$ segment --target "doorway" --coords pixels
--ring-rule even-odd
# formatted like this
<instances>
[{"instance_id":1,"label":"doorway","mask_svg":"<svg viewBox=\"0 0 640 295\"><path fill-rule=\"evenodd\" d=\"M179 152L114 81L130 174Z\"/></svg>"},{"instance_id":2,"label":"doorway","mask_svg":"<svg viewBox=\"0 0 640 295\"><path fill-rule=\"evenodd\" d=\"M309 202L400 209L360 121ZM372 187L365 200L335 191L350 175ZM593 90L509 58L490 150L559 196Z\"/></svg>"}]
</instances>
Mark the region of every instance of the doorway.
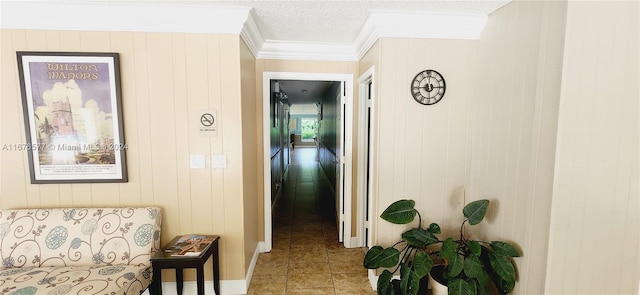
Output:
<instances>
[{"instance_id":1,"label":"doorway","mask_svg":"<svg viewBox=\"0 0 640 295\"><path fill-rule=\"evenodd\" d=\"M264 197L264 232L265 240L261 252L270 252L272 248L272 235L273 231L272 218L272 203L271 196L272 192L271 173L271 115L273 111L271 102L272 98L272 91L271 86L273 81L284 80L319 81L335 81L340 83L339 92L341 96L339 102L340 116L339 137L336 142L338 147L335 157L336 175L336 185L334 189L336 193L336 210L339 227L338 239L344 242L345 247L351 247L351 201L352 173L353 169L352 160L353 93L353 75L347 74L307 73L284 72L263 72L263 133L264 185L263 189ZM319 120L322 125L322 109L320 109Z\"/></svg>"}]
</instances>

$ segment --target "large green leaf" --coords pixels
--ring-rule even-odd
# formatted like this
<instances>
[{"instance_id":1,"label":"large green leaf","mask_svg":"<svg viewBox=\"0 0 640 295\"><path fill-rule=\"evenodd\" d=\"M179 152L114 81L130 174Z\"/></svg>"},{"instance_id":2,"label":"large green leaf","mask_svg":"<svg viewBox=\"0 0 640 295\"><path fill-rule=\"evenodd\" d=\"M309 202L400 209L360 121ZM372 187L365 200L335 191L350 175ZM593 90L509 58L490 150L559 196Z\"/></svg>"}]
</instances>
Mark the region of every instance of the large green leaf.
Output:
<instances>
[{"instance_id":1,"label":"large green leaf","mask_svg":"<svg viewBox=\"0 0 640 295\"><path fill-rule=\"evenodd\" d=\"M474 279L473 280L467 281L472 289L473 289L473 293L477 294L478 295L488 295L488 290L487 292L486 284L481 284L478 280Z\"/></svg>"},{"instance_id":2,"label":"large green leaf","mask_svg":"<svg viewBox=\"0 0 640 295\"><path fill-rule=\"evenodd\" d=\"M409 294L409 287L411 276L411 268L404 263L400 263L400 289L402 294Z\"/></svg>"},{"instance_id":3,"label":"large green leaf","mask_svg":"<svg viewBox=\"0 0 640 295\"><path fill-rule=\"evenodd\" d=\"M479 256L472 255L465 257L464 264L464 272L466 276L472 278L476 278L482 270L482 265Z\"/></svg>"},{"instance_id":4,"label":"large green leaf","mask_svg":"<svg viewBox=\"0 0 640 295\"><path fill-rule=\"evenodd\" d=\"M468 204L464 207L463 212L464 216L469 220L469 224L474 225L478 224L484 219L487 209L489 205L489 200L483 199L484 200L479 200L472 202Z\"/></svg>"},{"instance_id":5,"label":"large green leaf","mask_svg":"<svg viewBox=\"0 0 640 295\"><path fill-rule=\"evenodd\" d=\"M450 278L453 278L459 275L462 271L464 267L464 258L458 254L454 254L448 261L447 273Z\"/></svg>"},{"instance_id":6,"label":"large green leaf","mask_svg":"<svg viewBox=\"0 0 640 295\"><path fill-rule=\"evenodd\" d=\"M496 277L494 278L493 279L494 283L500 294L509 294L514 289L515 285L515 281L506 281L500 278L501 277Z\"/></svg>"},{"instance_id":7,"label":"large green leaf","mask_svg":"<svg viewBox=\"0 0 640 295\"><path fill-rule=\"evenodd\" d=\"M452 238L447 238L442 244L442 246L440 250L440 256L446 259L450 260L456 253L456 244Z\"/></svg>"},{"instance_id":8,"label":"large green leaf","mask_svg":"<svg viewBox=\"0 0 640 295\"><path fill-rule=\"evenodd\" d=\"M412 270L418 278L419 279L423 278L424 277L428 274L431 269L433 265L433 261L432 260L427 253L423 252L418 252L414 257L413 263L412 266Z\"/></svg>"},{"instance_id":9,"label":"large green leaf","mask_svg":"<svg viewBox=\"0 0 640 295\"><path fill-rule=\"evenodd\" d=\"M448 290L448 294L451 295L475 295L474 290L470 284L465 281L461 279L453 279L447 284Z\"/></svg>"},{"instance_id":10,"label":"large green leaf","mask_svg":"<svg viewBox=\"0 0 640 295\"><path fill-rule=\"evenodd\" d=\"M420 288L420 281L422 277L418 276L413 270L411 273L410 284L409 286L410 290L410 294L414 295L418 295L417 294Z\"/></svg>"},{"instance_id":11,"label":"large green leaf","mask_svg":"<svg viewBox=\"0 0 640 295\"><path fill-rule=\"evenodd\" d=\"M520 257L521 255L517 249L511 245L510 244L498 241L494 241L492 242L491 243L491 247L494 251L496 254L504 256L513 257Z\"/></svg>"},{"instance_id":12,"label":"large green leaf","mask_svg":"<svg viewBox=\"0 0 640 295\"><path fill-rule=\"evenodd\" d=\"M473 255L480 256L481 254L481 245L476 241L472 240L468 242L467 246Z\"/></svg>"},{"instance_id":13,"label":"large green leaf","mask_svg":"<svg viewBox=\"0 0 640 295\"><path fill-rule=\"evenodd\" d=\"M365 268L370 269L374 269L382 267L388 268L393 267L397 264L400 258L400 251L392 247L387 248L385 249L380 246L374 246L366 253L363 264Z\"/></svg>"},{"instance_id":14,"label":"large green leaf","mask_svg":"<svg viewBox=\"0 0 640 295\"><path fill-rule=\"evenodd\" d=\"M506 281L506 285L511 285L512 281L514 286L515 282L515 268L512 262L510 257L498 255L494 253L488 253L489 262L492 268L498 275L502 280Z\"/></svg>"},{"instance_id":15,"label":"large green leaf","mask_svg":"<svg viewBox=\"0 0 640 295\"><path fill-rule=\"evenodd\" d=\"M381 215L380 217L385 220L391 223L398 224L406 224L412 222L418 212L414 209L415 201L411 200L398 200L390 205Z\"/></svg>"},{"instance_id":16,"label":"large green leaf","mask_svg":"<svg viewBox=\"0 0 640 295\"><path fill-rule=\"evenodd\" d=\"M395 291L392 284L391 283L392 276L393 276L391 272L387 270L384 270L380 276L379 276L377 284L377 293L380 295L394 295Z\"/></svg>"},{"instance_id":17,"label":"large green leaf","mask_svg":"<svg viewBox=\"0 0 640 295\"><path fill-rule=\"evenodd\" d=\"M407 242L411 246L418 248L422 248L428 245L433 244L439 242L436 236L432 233L426 230L418 228L414 228L407 231L402 234L403 240Z\"/></svg>"},{"instance_id":18,"label":"large green leaf","mask_svg":"<svg viewBox=\"0 0 640 295\"><path fill-rule=\"evenodd\" d=\"M479 283L482 286L487 286L489 279L489 277L486 271L486 266L484 266L481 272L478 273L476 278L475 278ZM485 265L484 262L483 265ZM482 257L481 260L482 262Z\"/></svg>"}]
</instances>

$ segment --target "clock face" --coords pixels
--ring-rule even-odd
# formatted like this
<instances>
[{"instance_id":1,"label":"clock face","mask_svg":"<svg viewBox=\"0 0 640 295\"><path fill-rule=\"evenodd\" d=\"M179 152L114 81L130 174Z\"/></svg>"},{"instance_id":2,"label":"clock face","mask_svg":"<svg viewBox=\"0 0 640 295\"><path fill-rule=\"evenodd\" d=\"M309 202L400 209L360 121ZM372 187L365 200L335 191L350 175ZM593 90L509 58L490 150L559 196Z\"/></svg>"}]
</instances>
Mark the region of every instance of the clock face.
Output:
<instances>
[{"instance_id":1,"label":"clock face","mask_svg":"<svg viewBox=\"0 0 640 295\"><path fill-rule=\"evenodd\" d=\"M443 97L445 93L446 87L445 81L441 74L434 70L424 70L415 76L411 84L411 92L415 100L419 103L425 105L432 105L440 101Z\"/></svg>"}]
</instances>

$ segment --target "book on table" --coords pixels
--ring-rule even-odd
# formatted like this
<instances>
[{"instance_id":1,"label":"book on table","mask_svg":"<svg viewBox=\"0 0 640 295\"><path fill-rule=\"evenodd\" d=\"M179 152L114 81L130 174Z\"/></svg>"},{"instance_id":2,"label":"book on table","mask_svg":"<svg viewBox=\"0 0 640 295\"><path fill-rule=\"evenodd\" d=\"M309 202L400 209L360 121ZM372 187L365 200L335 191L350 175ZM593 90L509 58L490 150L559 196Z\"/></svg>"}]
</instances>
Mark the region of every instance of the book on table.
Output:
<instances>
[{"instance_id":1,"label":"book on table","mask_svg":"<svg viewBox=\"0 0 640 295\"><path fill-rule=\"evenodd\" d=\"M165 251L170 252L172 256L198 256L213 240L212 236L198 235L185 235L176 240L174 244L166 248Z\"/></svg>"}]
</instances>

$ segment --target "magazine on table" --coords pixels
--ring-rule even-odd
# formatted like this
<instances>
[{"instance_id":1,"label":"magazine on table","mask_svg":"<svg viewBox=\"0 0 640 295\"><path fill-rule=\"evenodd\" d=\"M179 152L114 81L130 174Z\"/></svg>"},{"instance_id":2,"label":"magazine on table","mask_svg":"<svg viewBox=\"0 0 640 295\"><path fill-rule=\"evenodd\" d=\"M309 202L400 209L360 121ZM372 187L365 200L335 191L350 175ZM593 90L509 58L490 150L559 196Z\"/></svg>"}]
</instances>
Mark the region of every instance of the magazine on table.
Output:
<instances>
[{"instance_id":1,"label":"magazine on table","mask_svg":"<svg viewBox=\"0 0 640 295\"><path fill-rule=\"evenodd\" d=\"M171 256L199 256L206 247L213 241L213 237L202 235L184 235L177 240L172 246L166 248L165 251L171 253Z\"/></svg>"}]
</instances>

